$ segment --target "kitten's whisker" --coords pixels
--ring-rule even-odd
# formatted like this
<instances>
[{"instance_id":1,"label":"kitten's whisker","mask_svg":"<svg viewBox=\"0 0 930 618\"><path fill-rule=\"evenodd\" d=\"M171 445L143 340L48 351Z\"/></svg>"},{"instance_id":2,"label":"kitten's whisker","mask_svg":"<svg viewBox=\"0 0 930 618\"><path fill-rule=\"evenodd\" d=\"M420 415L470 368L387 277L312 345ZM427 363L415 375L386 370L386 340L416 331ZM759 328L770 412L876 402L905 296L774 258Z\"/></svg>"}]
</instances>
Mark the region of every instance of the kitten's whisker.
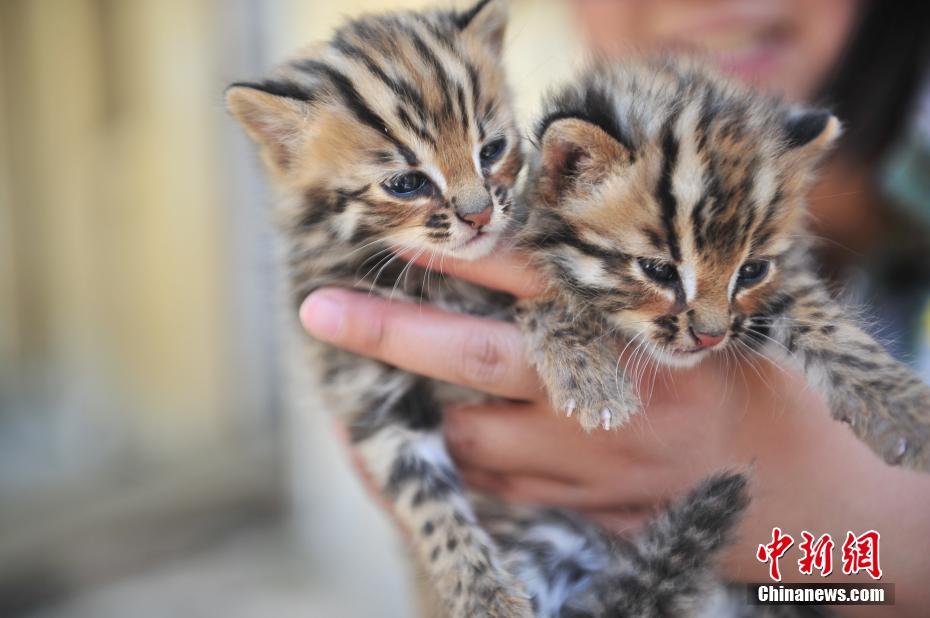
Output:
<instances>
[{"instance_id":1,"label":"kitten's whisker","mask_svg":"<svg viewBox=\"0 0 930 618\"><path fill-rule=\"evenodd\" d=\"M348 253L344 255L344 258L348 258L356 253L376 244L388 242L385 239L379 238L361 245L352 250ZM385 247L386 250L392 250L393 248L389 246Z\"/></svg>"},{"instance_id":2,"label":"kitten's whisker","mask_svg":"<svg viewBox=\"0 0 930 618\"><path fill-rule=\"evenodd\" d=\"M810 239L818 243L822 243L834 246L843 250L856 257L865 257L864 253L856 250L836 240L825 236L809 233L807 234L791 235L787 237L799 240Z\"/></svg>"},{"instance_id":3,"label":"kitten's whisker","mask_svg":"<svg viewBox=\"0 0 930 618\"><path fill-rule=\"evenodd\" d=\"M647 399L648 403L652 404L651 403L654 392L655 386L656 381L660 363L659 363L654 359L652 359L653 370L651 380L649 392Z\"/></svg>"},{"instance_id":4,"label":"kitten's whisker","mask_svg":"<svg viewBox=\"0 0 930 618\"><path fill-rule=\"evenodd\" d=\"M383 271L395 260L399 259L401 257L395 253L383 266L379 269L370 285L368 292L369 296L373 294L373 290L377 283Z\"/></svg>"},{"instance_id":5,"label":"kitten's whisker","mask_svg":"<svg viewBox=\"0 0 930 618\"><path fill-rule=\"evenodd\" d=\"M374 271L382 264L386 261L390 261L392 256L397 256L393 252L389 251L382 256L377 259L374 264L366 273L356 280L356 283L360 283L368 279L369 275ZM369 288L369 294L371 291ZM374 285L374 282L371 283Z\"/></svg>"},{"instance_id":6,"label":"kitten's whisker","mask_svg":"<svg viewBox=\"0 0 930 618\"><path fill-rule=\"evenodd\" d=\"M646 364L649 351L650 342L644 337L634 353L636 360L633 366L633 374L635 379L634 383L636 386L636 396L642 400L643 376L646 370Z\"/></svg>"},{"instance_id":7,"label":"kitten's whisker","mask_svg":"<svg viewBox=\"0 0 930 618\"><path fill-rule=\"evenodd\" d=\"M417 259L425 253L426 249L422 247L405 265L396 279L391 291L390 298L393 299L395 291L400 283L403 282L403 289L406 289L408 282L407 276Z\"/></svg>"},{"instance_id":8,"label":"kitten's whisker","mask_svg":"<svg viewBox=\"0 0 930 618\"><path fill-rule=\"evenodd\" d=\"M725 370L724 375L724 387L722 390L722 394L718 404L720 407L724 407L729 397L729 381L730 365L729 363L730 359L726 354L724 357L724 366Z\"/></svg>"},{"instance_id":9,"label":"kitten's whisker","mask_svg":"<svg viewBox=\"0 0 930 618\"><path fill-rule=\"evenodd\" d=\"M744 370L744 364L750 362L743 357L739 348L733 348L731 351L736 360L742 382L743 390L741 394L745 395L749 391L749 386L745 371ZM754 368L751 363L750 363L750 369ZM741 398L745 400L745 397Z\"/></svg>"},{"instance_id":10,"label":"kitten's whisker","mask_svg":"<svg viewBox=\"0 0 930 618\"><path fill-rule=\"evenodd\" d=\"M757 375L760 380L769 390L772 395L776 394L775 388L766 380L755 361L750 355L746 353L745 349L750 349L745 343L736 339L738 346L734 348L734 352L738 354L750 367L753 372Z\"/></svg>"},{"instance_id":11,"label":"kitten's whisker","mask_svg":"<svg viewBox=\"0 0 930 618\"><path fill-rule=\"evenodd\" d=\"M744 341L739 342L749 351L763 361L767 362L774 367L784 375L788 377L792 374L786 369L779 363L774 360L767 357L763 354L750 346Z\"/></svg>"},{"instance_id":12,"label":"kitten's whisker","mask_svg":"<svg viewBox=\"0 0 930 618\"><path fill-rule=\"evenodd\" d=\"M677 390L677 386L671 366L666 365L665 369L668 376L669 384L676 400L680 399L679 398L679 394Z\"/></svg>"},{"instance_id":13,"label":"kitten's whisker","mask_svg":"<svg viewBox=\"0 0 930 618\"><path fill-rule=\"evenodd\" d=\"M744 343L740 342L743 346L748 354L748 357L756 356L762 360L769 361L765 357ZM778 393L767 381L763 380L763 381L769 388L772 395L776 395L775 399L781 403L783 399L782 397L777 397ZM776 363L769 362L770 365L774 365L778 370L786 374L785 370ZM782 404L782 411L784 410L784 406Z\"/></svg>"},{"instance_id":14,"label":"kitten's whisker","mask_svg":"<svg viewBox=\"0 0 930 618\"><path fill-rule=\"evenodd\" d=\"M359 268L364 266L373 260L376 262L375 266L369 269L363 276L363 278L367 277L382 261L394 253L390 246L383 249L370 256L361 262Z\"/></svg>"},{"instance_id":15,"label":"kitten's whisker","mask_svg":"<svg viewBox=\"0 0 930 618\"><path fill-rule=\"evenodd\" d=\"M825 199L830 199L840 197L846 197L854 195L860 195L864 193L863 191L859 190L857 191L852 191L840 193L824 195L817 196L812 198L808 198L808 201L817 201ZM818 217L812 216L813 219Z\"/></svg>"},{"instance_id":16,"label":"kitten's whisker","mask_svg":"<svg viewBox=\"0 0 930 618\"><path fill-rule=\"evenodd\" d=\"M638 398L640 391L636 373L636 367L640 353L645 343L645 339L641 339L636 342L625 366L625 372L634 396Z\"/></svg>"},{"instance_id":17,"label":"kitten's whisker","mask_svg":"<svg viewBox=\"0 0 930 618\"><path fill-rule=\"evenodd\" d=\"M629 347L632 344L639 338L646 334L642 332L637 334L627 342L627 343L618 355L615 370L615 380L619 385L619 394L621 399L624 397L626 384L629 380L620 378L620 367L623 357L623 355ZM625 371L625 378L627 372Z\"/></svg>"},{"instance_id":18,"label":"kitten's whisker","mask_svg":"<svg viewBox=\"0 0 930 618\"><path fill-rule=\"evenodd\" d=\"M749 323L764 325L768 324L785 323L800 325L811 325L809 321L787 316L768 316L766 317L753 317L749 319Z\"/></svg>"},{"instance_id":19,"label":"kitten's whisker","mask_svg":"<svg viewBox=\"0 0 930 618\"><path fill-rule=\"evenodd\" d=\"M380 259L386 256L391 253L391 248L384 248L369 256L359 262L354 274L357 276L359 270L364 267L372 261L380 262Z\"/></svg>"},{"instance_id":20,"label":"kitten's whisker","mask_svg":"<svg viewBox=\"0 0 930 618\"><path fill-rule=\"evenodd\" d=\"M796 355L783 344L767 334L756 331L752 331L752 337L760 337L771 342L775 344L785 351L788 356L797 360L799 360Z\"/></svg>"},{"instance_id":21,"label":"kitten's whisker","mask_svg":"<svg viewBox=\"0 0 930 618\"><path fill-rule=\"evenodd\" d=\"M423 303L424 290L429 298L433 296L429 287L430 283L431 283L432 267L433 262L436 257L436 253L432 251L425 269L424 269L422 286L420 292L419 299L421 307Z\"/></svg>"},{"instance_id":22,"label":"kitten's whisker","mask_svg":"<svg viewBox=\"0 0 930 618\"><path fill-rule=\"evenodd\" d=\"M642 339L637 342L630 357L630 361L627 366L628 372L630 376L631 386L636 397L640 397L641 391L638 371L639 361L644 350L646 343L645 339Z\"/></svg>"},{"instance_id":23,"label":"kitten's whisker","mask_svg":"<svg viewBox=\"0 0 930 618\"><path fill-rule=\"evenodd\" d=\"M737 372L740 368L739 363L732 351L728 346L724 351L725 353L725 364L729 374L730 361L732 360L735 367L733 371L733 384L729 387L732 389L736 389L737 376ZM730 403L731 399L730 395L731 391L725 393L726 402Z\"/></svg>"}]
</instances>

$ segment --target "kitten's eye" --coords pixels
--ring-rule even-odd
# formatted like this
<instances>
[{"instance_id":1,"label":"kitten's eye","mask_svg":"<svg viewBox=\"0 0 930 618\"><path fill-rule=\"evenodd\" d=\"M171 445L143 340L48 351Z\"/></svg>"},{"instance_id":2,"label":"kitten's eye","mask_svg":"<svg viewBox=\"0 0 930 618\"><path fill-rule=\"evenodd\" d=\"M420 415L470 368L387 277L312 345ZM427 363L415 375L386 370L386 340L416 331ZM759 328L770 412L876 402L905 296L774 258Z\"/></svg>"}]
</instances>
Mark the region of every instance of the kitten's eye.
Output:
<instances>
[{"instance_id":1,"label":"kitten's eye","mask_svg":"<svg viewBox=\"0 0 930 618\"><path fill-rule=\"evenodd\" d=\"M770 263L766 260L751 260L744 263L740 268L738 272L738 282L742 285L746 286L755 284L762 280L768 272Z\"/></svg>"},{"instance_id":2,"label":"kitten's eye","mask_svg":"<svg viewBox=\"0 0 930 618\"><path fill-rule=\"evenodd\" d=\"M481 150L479 154L482 163L485 164L491 163L500 157L504 150L507 141L503 138L500 138L486 144Z\"/></svg>"},{"instance_id":3,"label":"kitten's eye","mask_svg":"<svg viewBox=\"0 0 930 618\"><path fill-rule=\"evenodd\" d=\"M400 197L411 197L415 195L430 184L429 179L423 174L419 172L409 172L394 177L383 183L385 190L394 195Z\"/></svg>"},{"instance_id":4,"label":"kitten's eye","mask_svg":"<svg viewBox=\"0 0 930 618\"><path fill-rule=\"evenodd\" d=\"M679 279L678 273L676 267L671 263L659 260L640 258L638 262L643 271L649 278L658 283L663 284L671 284Z\"/></svg>"}]
</instances>

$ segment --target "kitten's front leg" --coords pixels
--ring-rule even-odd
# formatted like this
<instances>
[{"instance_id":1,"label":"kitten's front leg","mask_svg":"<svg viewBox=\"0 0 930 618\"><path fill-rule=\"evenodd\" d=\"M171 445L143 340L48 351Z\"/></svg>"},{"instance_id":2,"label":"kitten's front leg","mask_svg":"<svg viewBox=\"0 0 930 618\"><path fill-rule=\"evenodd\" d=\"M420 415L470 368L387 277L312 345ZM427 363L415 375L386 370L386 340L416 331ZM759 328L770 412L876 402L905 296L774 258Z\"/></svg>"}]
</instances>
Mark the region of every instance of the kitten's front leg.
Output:
<instances>
[{"instance_id":1,"label":"kitten's front leg","mask_svg":"<svg viewBox=\"0 0 930 618\"><path fill-rule=\"evenodd\" d=\"M626 423L630 416L640 410L640 402L631 382L618 363L620 352L615 338L608 335L608 327L595 317L580 310L576 312L554 299L535 299L519 304L517 311L517 321L528 338L529 357L549 393L552 404L556 409L576 418L586 430L615 428Z\"/></svg>"},{"instance_id":2,"label":"kitten's front leg","mask_svg":"<svg viewBox=\"0 0 930 618\"><path fill-rule=\"evenodd\" d=\"M889 464L901 465L930 472L930 387L919 379L909 368L895 359L848 317L846 311L829 298L821 282L809 276L802 279L783 297L781 313L761 320L770 337L783 347L780 351L797 362L811 385L825 393L834 418L849 424L856 435L865 442Z\"/></svg>"}]
</instances>

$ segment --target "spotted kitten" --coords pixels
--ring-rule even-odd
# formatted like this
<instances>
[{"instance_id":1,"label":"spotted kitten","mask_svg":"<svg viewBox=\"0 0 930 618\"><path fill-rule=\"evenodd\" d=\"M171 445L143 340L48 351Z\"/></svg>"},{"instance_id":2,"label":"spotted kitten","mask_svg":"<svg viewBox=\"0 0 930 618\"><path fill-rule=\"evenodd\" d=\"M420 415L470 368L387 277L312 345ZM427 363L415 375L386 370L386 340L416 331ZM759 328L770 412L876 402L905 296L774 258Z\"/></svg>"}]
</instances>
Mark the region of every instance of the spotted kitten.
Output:
<instances>
[{"instance_id":1,"label":"spotted kitten","mask_svg":"<svg viewBox=\"0 0 930 618\"><path fill-rule=\"evenodd\" d=\"M671 366L691 366L715 352L760 353L795 364L815 387L825 392L835 417L851 425L854 432L888 462L930 471L930 388L884 351L830 297L823 282L812 272L804 201L816 164L840 133L839 121L827 112L803 110L748 92L697 64L681 61L647 61L620 66L599 64L549 98L536 134L540 152L529 181L532 217L523 230L524 242L556 282L550 297L525 306L520 321L533 339L532 354L555 404L589 428L619 426L641 407L635 388L617 365L617 349L629 348Z\"/></svg>"},{"instance_id":2,"label":"spotted kitten","mask_svg":"<svg viewBox=\"0 0 930 618\"><path fill-rule=\"evenodd\" d=\"M285 246L291 292L296 303L324 284L360 288L389 298L426 300L447 309L504 317L512 300L459 282L427 287L423 271L396 258L393 246L469 258L487 254L512 220L512 189L523 160L500 60L507 15L500 2L483 1L467 12L410 12L364 17L346 24L326 43L303 51L260 82L234 84L227 91L228 107L259 145L280 196L275 215ZM462 489L439 432L443 394L435 383L387 365L308 340L307 348L325 405L349 424L352 440L394 507L396 517L416 541L413 546L452 615L530 616L530 603L521 585L502 566L500 554L480 525Z\"/></svg>"},{"instance_id":3,"label":"spotted kitten","mask_svg":"<svg viewBox=\"0 0 930 618\"><path fill-rule=\"evenodd\" d=\"M261 81L235 84L226 92L229 109L259 145L281 199L275 211L295 303L320 286L335 285L501 319L512 319L514 298L453 280L429 287L424 270L396 260L392 246L463 258L484 256L519 217L512 190L523 159L499 56L507 20L502 0L483 0L469 10L395 13L356 19L337 31L331 41L299 54ZM629 615L655 615L656 607L698 607L710 588L701 585L747 501L744 477L731 474L709 480L653 522L644 535L627 544L615 544L596 526L563 512L511 508L467 496L441 439L441 407L474 395L308 339L307 350L325 405L348 424L352 439L410 537L417 560L429 577L446 617L603 616L598 608L631 608Z\"/></svg>"}]
</instances>

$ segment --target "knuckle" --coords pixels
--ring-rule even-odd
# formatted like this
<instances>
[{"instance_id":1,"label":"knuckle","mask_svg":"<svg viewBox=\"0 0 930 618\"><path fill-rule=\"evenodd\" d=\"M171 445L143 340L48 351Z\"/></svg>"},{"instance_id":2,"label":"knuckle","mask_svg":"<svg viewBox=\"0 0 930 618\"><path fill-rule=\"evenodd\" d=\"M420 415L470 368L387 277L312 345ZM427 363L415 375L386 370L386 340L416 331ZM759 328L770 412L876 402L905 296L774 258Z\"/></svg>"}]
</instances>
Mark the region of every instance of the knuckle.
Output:
<instances>
[{"instance_id":1,"label":"knuckle","mask_svg":"<svg viewBox=\"0 0 930 618\"><path fill-rule=\"evenodd\" d=\"M460 377L468 383L477 386L492 386L500 383L506 374L509 355L506 344L499 337L488 331L475 328L471 330L464 340L459 365Z\"/></svg>"},{"instance_id":2,"label":"knuckle","mask_svg":"<svg viewBox=\"0 0 930 618\"><path fill-rule=\"evenodd\" d=\"M448 447L454 456L458 459L467 460L474 457L480 442L478 439L472 423L470 423L463 419L460 414L448 414L445 419L444 424L444 434Z\"/></svg>"}]
</instances>

